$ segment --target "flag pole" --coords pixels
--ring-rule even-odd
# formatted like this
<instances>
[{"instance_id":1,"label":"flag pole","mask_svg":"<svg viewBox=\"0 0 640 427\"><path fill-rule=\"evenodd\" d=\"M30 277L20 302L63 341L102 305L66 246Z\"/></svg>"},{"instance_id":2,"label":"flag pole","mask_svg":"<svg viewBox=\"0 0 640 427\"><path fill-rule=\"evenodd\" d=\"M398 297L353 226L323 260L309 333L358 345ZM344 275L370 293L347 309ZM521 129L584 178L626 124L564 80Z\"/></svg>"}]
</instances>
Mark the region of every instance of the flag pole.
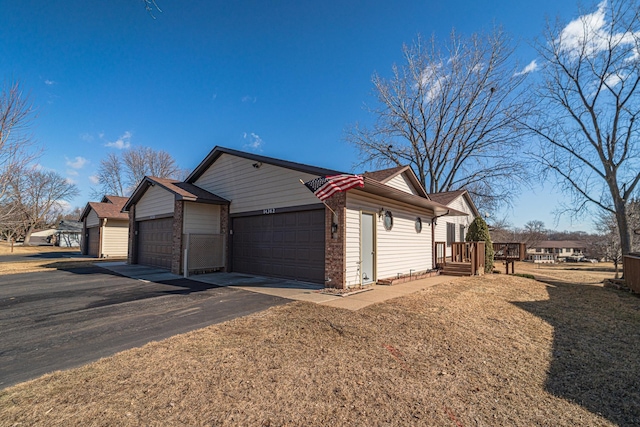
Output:
<instances>
[{"instance_id":1,"label":"flag pole","mask_svg":"<svg viewBox=\"0 0 640 427\"><path fill-rule=\"evenodd\" d=\"M337 218L337 215L333 209L326 204L326 202L322 201L322 202L327 208L328 209L332 212L335 217ZM301 184L306 186L303 180L301 179L298 180L302 183Z\"/></svg>"}]
</instances>

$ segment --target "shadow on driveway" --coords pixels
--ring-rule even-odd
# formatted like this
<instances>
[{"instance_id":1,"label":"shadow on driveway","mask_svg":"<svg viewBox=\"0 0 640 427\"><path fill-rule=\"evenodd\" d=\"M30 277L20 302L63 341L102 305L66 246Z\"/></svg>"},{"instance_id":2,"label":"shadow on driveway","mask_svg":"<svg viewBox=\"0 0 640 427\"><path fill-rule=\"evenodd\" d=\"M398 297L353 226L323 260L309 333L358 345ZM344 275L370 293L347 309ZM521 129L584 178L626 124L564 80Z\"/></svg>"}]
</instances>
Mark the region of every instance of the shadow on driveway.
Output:
<instances>
[{"instance_id":1,"label":"shadow on driveway","mask_svg":"<svg viewBox=\"0 0 640 427\"><path fill-rule=\"evenodd\" d=\"M56 370L72 368L124 350L260 311L289 302L283 298L174 277L156 281L130 278L99 267L82 267L66 270L56 270L0 276L0 328L2 335L0 342L0 389ZM161 273L157 277L166 277L168 273Z\"/></svg>"},{"instance_id":2,"label":"shadow on driveway","mask_svg":"<svg viewBox=\"0 0 640 427\"><path fill-rule=\"evenodd\" d=\"M544 320L554 327L554 342L546 386L547 390L554 395L572 401L618 425L640 425L640 298L632 294L597 286L579 285L556 281L540 280L548 285L549 300L532 302L514 302L514 304Z\"/></svg>"}]
</instances>

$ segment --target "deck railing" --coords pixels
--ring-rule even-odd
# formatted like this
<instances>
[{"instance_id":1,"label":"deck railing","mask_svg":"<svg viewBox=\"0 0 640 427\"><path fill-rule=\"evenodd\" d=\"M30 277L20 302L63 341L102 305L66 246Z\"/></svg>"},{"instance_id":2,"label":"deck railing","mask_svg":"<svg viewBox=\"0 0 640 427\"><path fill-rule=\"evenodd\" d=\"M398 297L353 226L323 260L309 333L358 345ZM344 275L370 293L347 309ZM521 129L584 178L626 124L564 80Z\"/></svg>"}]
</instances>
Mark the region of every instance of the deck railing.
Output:
<instances>
[{"instance_id":1,"label":"deck railing","mask_svg":"<svg viewBox=\"0 0 640 427\"><path fill-rule=\"evenodd\" d=\"M436 266L440 268L444 268L448 262L463 263L467 263L471 264L471 275L483 274L485 263L485 242L451 242L451 256L449 260L447 260L446 251L446 242L435 242L436 260Z\"/></svg>"},{"instance_id":2,"label":"deck railing","mask_svg":"<svg viewBox=\"0 0 640 427\"><path fill-rule=\"evenodd\" d=\"M494 259L496 260L519 261L523 261L526 257L526 245L523 243L501 243L493 242L494 255Z\"/></svg>"}]
</instances>

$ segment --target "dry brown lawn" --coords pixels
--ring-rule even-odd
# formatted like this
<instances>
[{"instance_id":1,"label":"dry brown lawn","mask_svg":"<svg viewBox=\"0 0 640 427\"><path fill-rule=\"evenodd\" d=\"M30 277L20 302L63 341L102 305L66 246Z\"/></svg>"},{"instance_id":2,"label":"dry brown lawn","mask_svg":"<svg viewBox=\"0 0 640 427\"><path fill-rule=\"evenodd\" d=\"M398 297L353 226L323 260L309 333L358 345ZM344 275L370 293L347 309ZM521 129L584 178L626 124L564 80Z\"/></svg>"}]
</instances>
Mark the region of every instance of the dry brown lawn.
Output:
<instances>
[{"instance_id":1,"label":"dry brown lawn","mask_svg":"<svg viewBox=\"0 0 640 427\"><path fill-rule=\"evenodd\" d=\"M585 426L640 425L640 297L595 285L558 281L547 283L502 274L456 280L354 312L299 302L157 342L69 371L57 372L0 392L0 425L104 426L333 425L533 426Z\"/></svg>"},{"instance_id":2,"label":"dry brown lawn","mask_svg":"<svg viewBox=\"0 0 640 427\"><path fill-rule=\"evenodd\" d=\"M41 272L53 269L69 269L90 266L97 260L89 260L85 258L59 258L54 260L50 259L36 259L28 261L8 262L3 262L1 256L0 259L0 275L5 275L35 272ZM0 256L4 255L15 255L38 254L53 252L67 252L77 250L73 248L63 248L52 246L21 246L15 245L12 252L10 245L5 242L0 242Z\"/></svg>"}]
</instances>

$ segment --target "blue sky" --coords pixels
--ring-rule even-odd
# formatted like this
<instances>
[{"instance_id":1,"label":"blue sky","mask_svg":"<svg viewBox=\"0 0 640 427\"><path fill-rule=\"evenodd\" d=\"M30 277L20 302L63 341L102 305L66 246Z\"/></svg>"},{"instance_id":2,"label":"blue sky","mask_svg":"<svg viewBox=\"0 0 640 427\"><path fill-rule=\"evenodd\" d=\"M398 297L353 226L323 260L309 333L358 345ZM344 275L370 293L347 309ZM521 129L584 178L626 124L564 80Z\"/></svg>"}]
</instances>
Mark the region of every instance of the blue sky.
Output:
<instances>
[{"instance_id":1,"label":"blue sky","mask_svg":"<svg viewBox=\"0 0 640 427\"><path fill-rule=\"evenodd\" d=\"M140 0L76 1L0 0L0 76L3 81L19 80L39 112L32 133L45 150L39 162L76 182L82 192L71 206L83 206L89 199L92 178L102 157L125 146L148 146L170 152L182 168L193 169L214 146L218 145L350 172L357 161L357 152L344 141L344 130L355 122L371 123L373 117L363 109L364 103L373 103L371 77L374 72L388 76L394 63L402 63L401 44L411 42L418 33L445 39L453 28L464 34L490 29L499 24L520 43L517 54L524 66L536 57L529 43L542 33L546 18L570 20L579 15L575 1L544 0L529 2L467 0L449 1L324 1L193 1L157 0L163 11L150 18ZM501 212L515 227L537 218L554 227L553 211L559 197L550 184L527 191L515 201L513 210ZM568 217L559 222L557 229L592 229L591 220L571 224Z\"/></svg>"}]
</instances>

